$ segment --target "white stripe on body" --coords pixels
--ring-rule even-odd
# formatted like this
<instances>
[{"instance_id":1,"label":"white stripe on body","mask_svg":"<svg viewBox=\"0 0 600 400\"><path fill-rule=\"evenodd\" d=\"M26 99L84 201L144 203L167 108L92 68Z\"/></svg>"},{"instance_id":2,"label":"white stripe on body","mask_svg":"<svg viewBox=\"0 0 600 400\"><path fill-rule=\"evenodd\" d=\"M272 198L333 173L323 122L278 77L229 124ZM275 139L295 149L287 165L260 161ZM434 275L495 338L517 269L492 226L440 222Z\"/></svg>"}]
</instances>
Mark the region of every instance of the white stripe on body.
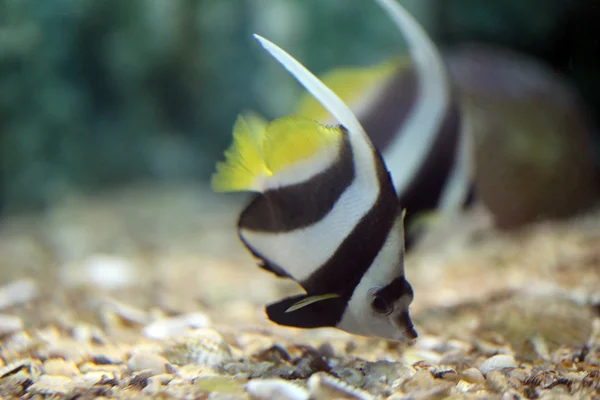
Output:
<instances>
[{"instance_id":1,"label":"white stripe on body","mask_svg":"<svg viewBox=\"0 0 600 400\"><path fill-rule=\"evenodd\" d=\"M329 147L320 151L308 159L300 161L279 171L274 176L262 176L257 179L256 183L256 187L260 188L260 193L270 189L275 189L280 187L289 186L302 183L308 180L332 166L336 162L341 147L344 141L340 140L339 145Z\"/></svg>"},{"instance_id":2,"label":"white stripe on body","mask_svg":"<svg viewBox=\"0 0 600 400\"><path fill-rule=\"evenodd\" d=\"M343 241L352 231L361 219L372 207L376 199L360 185L355 180L340 197L330 212L320 221L310 226L283 233L267 233L241 229L240 233L246 242L255 250L282 268L295 279L299 281L306 279L332 256Z\"/></svg>"},{"instance_id":3,"label":"white stripe on body","mask_svg":"<svg viewBox=\"0 0 600 400\"><path fill-rule=\"evenodd\" d=\"M434 44L420 25L405 9L393 0L377 0L381 7L385 9L400 30L404 35L412 56L418 78L417 100L401 129L387 148L383 155L394 182L397 193L402 194L412 182L422 164L426 161L429 151L433 145L448 108L450 97L447 75L443 61Z\"/></svg>"}]
</instances>

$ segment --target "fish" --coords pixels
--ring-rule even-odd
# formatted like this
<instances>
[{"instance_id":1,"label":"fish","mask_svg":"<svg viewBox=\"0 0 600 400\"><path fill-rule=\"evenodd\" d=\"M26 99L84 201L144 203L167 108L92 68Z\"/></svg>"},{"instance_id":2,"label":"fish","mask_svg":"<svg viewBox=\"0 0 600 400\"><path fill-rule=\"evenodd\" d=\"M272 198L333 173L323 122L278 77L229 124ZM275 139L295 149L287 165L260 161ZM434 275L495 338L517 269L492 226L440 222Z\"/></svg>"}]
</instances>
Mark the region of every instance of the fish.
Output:
<instances>
[{"instance_id":1,"label":"fish","mask_svg":"<svg viewBox=\"0 0 600 400\"><path fill-rule=\"evenodd\" d=\"M415 294L405 275L404 265L405 251L404 219L406 214L399 201L393 180L381 155L350 108L329 88L297 60L274 43L256 34L256 40L335 118L337 125L325 124L303 116L294 115L282 117L268 123L259 117L238 116L234 126L233 143L225 153L225 160L218 163L212 179L213 190L219 192L250 191L256 195L241 213L237 225L238 235L244 245L257 260L259 267L281 278L293 279L306 293L285 298L265 306L267 317L276 324L306 329L332 327L357 335L377 337L394 341L414 341L418 335L411 319L409 309ZM383 6L392 4L394 0L377 0Z\"/></svg>"},{"instance_id":2,"label":"fish","mask_svg":"<svg viewBox=\"0 0 600 400\"><path fill-rule=\"evenodd\" d=\"M381 152L393 178L400 202L406 210L406 250L411 251L423 234L436 225L453 220L464 212L474 208L487 214L494 229L513 230L538 221L568 218L597 206L600 190L598 169L594 163L592 134L597 128L588 116L589 112L576 92L552 70L531 57L495 46L471 45L446 50L442 56L423 29L392 3L385 2L396 25L404 35L410 54L365 67L337 67L319 77L350 106L374 144ZM303 94L293 112L329 124L334 117L308 94Z\"/></svg>"},{"instance_id":3,"label":"fish","mask_svg":"<svg viewBox=\"0 0 600 400\"><path fill-rule=\"evenodd\" d=\"M376 148L380 151L391 174L400 203L407 211L405 221L407 227L405 241L407 251L411 249L422 234L433 225L457 215L475 203L475 193L472 140L468 122L463 116L459 97L453 88L445 63L437 48L421 25L398 3L388 0L376 0L390 17L408 44L408 55L397 56L369 67L344 67L333 69L319 78L350 106ZM309 93L305 93L296 104L293 113L311 118L326 124L335 123L335 117L329 112Z\"/></svg>"}]
</instances>

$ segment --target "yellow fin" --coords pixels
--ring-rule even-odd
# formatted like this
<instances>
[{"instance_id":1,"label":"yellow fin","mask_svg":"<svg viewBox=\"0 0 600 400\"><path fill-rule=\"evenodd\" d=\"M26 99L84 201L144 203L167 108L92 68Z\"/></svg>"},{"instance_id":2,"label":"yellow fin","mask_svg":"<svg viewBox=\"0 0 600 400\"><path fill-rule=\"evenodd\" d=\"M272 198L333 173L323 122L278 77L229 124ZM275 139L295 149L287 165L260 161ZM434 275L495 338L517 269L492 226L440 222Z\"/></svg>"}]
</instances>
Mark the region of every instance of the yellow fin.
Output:
<instances>
[{"instance_id":1,"label":"yellow fin","mask_svg":"<svg viewBox=\"0 0 600 400\"><path fill-rule=\"evenodd\" d=\"M297 302L286 310L286 313L295 311L317 302L329 299L340 297L340 294L325 294L323 295L309 296Z\"/></svg>"},{"instance_id":2,"label":"yellow fin","mask_svg":"<svg viewBox=\"0 0 600 400\"><path fill-rule=\"evenodd\" d=\"M217 163L216 172L212 178L212 189L217 192L242 191L262 191L266 182L279 172L302 161L308 160L323 150L331 149L335 150L335 156L344 133L339 126L332 127L323 125L311 119L294 116L283 117L268 124L262 117L257 114L248 112L243 116L239 116L234 126L234 138L233 143L225 153L225 161Z\"/></svg>"},{"instance_id":3,"label":"yellow fin","mask_svg":"<svg viewBox=\"0 0 600 400\"><path fill-rule=\"evenodd\" d=\"M388 78L402 67L407 64L410 60L404 57L397 57L393 59L370 67L347 67L334 69L324 74L321 78L324 84L340 97L344 103L348 104L351 108L369 89L374 87ZM301 97L296 106L294 113L323 122L331 118L330 114L311 94L305 93Z\"/></svg>"},{"instance_id":4,"label":"yellow fin","mask_svg":"<svg viewBox=\"0 0 600 400\"><path fill-rule=\"evenodd\" d=\"M322 150L329 148L337 148L341 142L343 135L342 129L338 126L332 127L323 125L313 120L307 118L292 116L287 116L274 121L267 127L264 144L265 163L268 170L274 175L278 172L301 161L307 160Z\"/></svg>"},{"instance_id":5,"label":"yellow fin","mask_svg":"<svg viewBox=\"0 0 600 400\"><path fill-rule=\"evenodd\" d=\"M253 114L249 119L250 123L242 116L238 117L234 126L233 141L232 145L225 151L225 162L217 162L216 171L212 178L212 187L214 191L219 192L242 191L260 191L255 185L256 179L265 173L266 168L263 159L262 151L265 127L260 118Z\"/></svg>"}]
</instances>

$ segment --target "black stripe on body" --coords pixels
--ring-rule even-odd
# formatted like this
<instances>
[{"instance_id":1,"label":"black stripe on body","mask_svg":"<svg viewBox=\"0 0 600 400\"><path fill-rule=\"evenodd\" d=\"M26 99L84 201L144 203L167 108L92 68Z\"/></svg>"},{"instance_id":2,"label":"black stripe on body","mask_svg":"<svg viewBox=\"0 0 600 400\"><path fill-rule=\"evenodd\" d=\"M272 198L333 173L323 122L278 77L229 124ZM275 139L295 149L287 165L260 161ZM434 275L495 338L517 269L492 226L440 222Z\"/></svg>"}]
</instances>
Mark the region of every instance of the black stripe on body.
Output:
<instances>
[{"instance_id":1,"label":"black stripe on body","mask_svg":"<svg viewBox=\"0 0 600 400\"><path fill-rule=\"evenodd\" d=\"M356 287L382 248L400 211L398 200L389 174L378 151L374 149L374 155L380 191L374 204L344 240L327 262L320 267L307 278L300 283L309 296L330 293L340 294L339 298L315 303L314 312L304 311L309 318L302 318L302 314L293 312L282 315L278 314L282 307L277 303L266 308L269 318L275 322L291 326L302 327L315 327L315 322L312 318L319 306L319 326L335 326L341 321L349 301L353 294Z\"/></svg>"},{"instance_id":2,"label":"black stripe on body","mask_svg":"<svg viewBox=\"0 0 600 400\"><path fill-rule=\"evenodd\" d=\"M333 207L339 198L352 182L355 176L353 156L346 129L342 127L343 135L337 158L331 166L304 182L268 190L256 197L246 208L242 213L238 222L238 228L261 232L270 232L275 233L288 232L309 226L321 220Z\"/></svg>"},{"instance_id":3,"label":"black stripe on body","mask_svg":"<svg viewBox=\"0 0 600 400\"><path fill-rule=\"evenodd\" d=\"M413 217L422 212L436 209L442 196L445 186L458 162L457 155L458 146L460 146L460 136L465 133L461 131L460 109L454 100L448 109L432 147L426 156L426 160L421 166L405 191L399 195L400 204L407 210L405 225L410 226ZM408 250L414 242L415 237L406 237L406 244Z\"/></svg>"},{"instance_id":4,"label":"black stripe on body","mask_svg":"<svg viewBox=\"0 0 600 400\"><path fill-rule=\"evenodd\" d=\"M375 147L382 153L393 140L406 120L416 103L418 92L418 84L416 72L412 66L400 69L399 71L379 94L376 99L358 118L365 131L369 136Z\"/></svg>"}]
</instances>

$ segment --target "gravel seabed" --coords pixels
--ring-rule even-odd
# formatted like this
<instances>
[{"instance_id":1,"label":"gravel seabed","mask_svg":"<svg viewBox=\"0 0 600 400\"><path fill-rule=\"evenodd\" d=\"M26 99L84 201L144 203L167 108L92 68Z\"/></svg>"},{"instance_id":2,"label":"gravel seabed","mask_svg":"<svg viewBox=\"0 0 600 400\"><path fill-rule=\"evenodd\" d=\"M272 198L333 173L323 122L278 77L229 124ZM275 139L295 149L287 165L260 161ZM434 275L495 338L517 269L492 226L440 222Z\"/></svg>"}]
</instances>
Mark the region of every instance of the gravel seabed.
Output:
<instances>
[{"instance_id":1,"label":"gravel seabed","mask_svg":"<svg viewBox=\"0 0 600 400\"><path fill-rule=\"evenodd\" d=\"M407 275L416 295L411 311L420 336L413 346L356 336L332 329L302 330L275 326L264 317L263 304L300 291L294 284L277 278L257 268L238 240L233 226L247 196L216 196L203 188L177 187L138 187L94 197L71 197L42 213L11 216L0 222L0 393L3 398L33 398L292 399L443 399L600 398L600 213L595 212L563 222L544 222L508 234L493 230L479 210L451 221L441 221L407 258Z\"/></svg>"}]
</instances>

